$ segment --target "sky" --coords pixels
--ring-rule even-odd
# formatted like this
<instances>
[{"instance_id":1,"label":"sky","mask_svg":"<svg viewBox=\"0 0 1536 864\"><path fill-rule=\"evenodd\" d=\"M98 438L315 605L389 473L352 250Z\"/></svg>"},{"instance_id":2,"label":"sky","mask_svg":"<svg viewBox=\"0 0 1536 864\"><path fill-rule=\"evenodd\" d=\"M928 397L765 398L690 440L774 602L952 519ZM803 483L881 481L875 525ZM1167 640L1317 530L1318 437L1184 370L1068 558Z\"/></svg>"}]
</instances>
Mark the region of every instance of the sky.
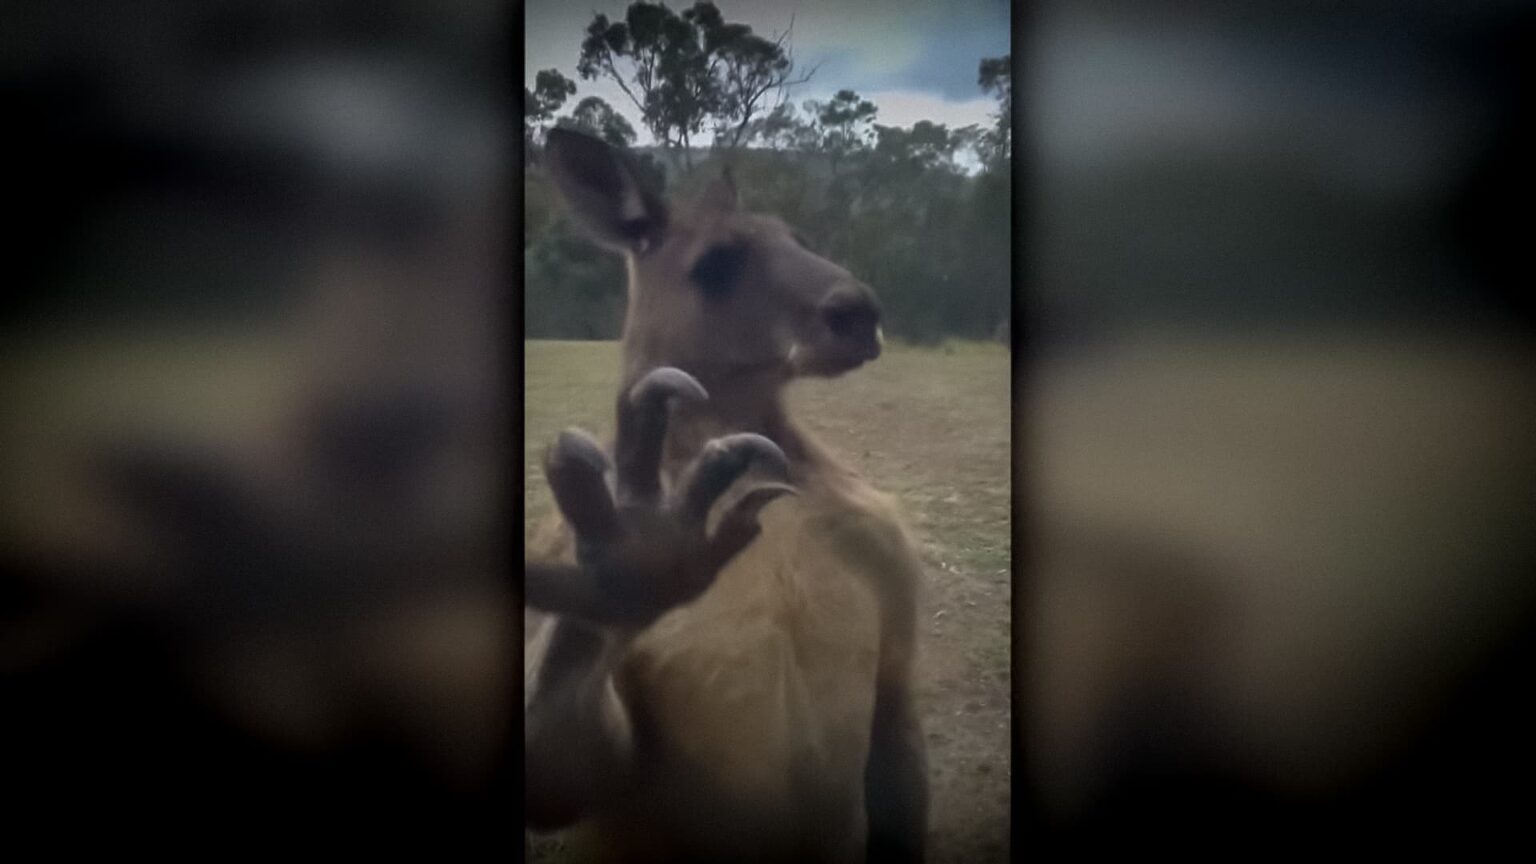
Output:
<instances>
[{"instance_id":1,"label":"sky","mask_svg":"<svg viewBox=\"0 0 1536 864\"><path fill-rule=\"evenodd\" d=\"M808 99L825 100L839 89L852 89L878 106L877 124L908 127L923 119L954 128L972 124L989 125L997 104L977 86L977 70L981 58L1001 56L1011 51L1008 0L764 0L714 0L727 22L749 24L755 33L770 38L793 28L790 44L797 70L818 67L812 81L793 89L789 98L798 107ZM626 116L637 131L640 145L653 143L634 106L616 85L606 80L581 80L575 69L584 30L597 12L621 20L631 0L529 0L525 8L525 81L531 90L536 72L553 67L577 83L578 93L565 110L585 96L598 95ZM667 3L676 12L692 6L692 0Z\"/></svg>"}]
</instances>

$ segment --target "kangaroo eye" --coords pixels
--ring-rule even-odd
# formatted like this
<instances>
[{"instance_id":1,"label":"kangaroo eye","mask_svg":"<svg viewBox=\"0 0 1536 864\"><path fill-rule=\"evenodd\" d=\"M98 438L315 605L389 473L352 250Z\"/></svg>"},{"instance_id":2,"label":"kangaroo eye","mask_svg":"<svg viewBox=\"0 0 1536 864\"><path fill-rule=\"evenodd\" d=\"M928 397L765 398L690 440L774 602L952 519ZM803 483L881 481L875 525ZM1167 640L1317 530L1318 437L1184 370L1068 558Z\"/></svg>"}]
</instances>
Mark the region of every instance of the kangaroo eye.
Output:
<instances>
[{"instance_id":1,"label":"kangaroo eye","mask_svg":"<svg viewBox=\"0 0 1536 864\"><path fill-rule=\"evenodd\" d=\"M715 245L698 259L690 272L690 277L706 296L715 297L723 296L732 288L739 278L747 259L748 247L743 243Z\"/></svg>"}]
</instances>

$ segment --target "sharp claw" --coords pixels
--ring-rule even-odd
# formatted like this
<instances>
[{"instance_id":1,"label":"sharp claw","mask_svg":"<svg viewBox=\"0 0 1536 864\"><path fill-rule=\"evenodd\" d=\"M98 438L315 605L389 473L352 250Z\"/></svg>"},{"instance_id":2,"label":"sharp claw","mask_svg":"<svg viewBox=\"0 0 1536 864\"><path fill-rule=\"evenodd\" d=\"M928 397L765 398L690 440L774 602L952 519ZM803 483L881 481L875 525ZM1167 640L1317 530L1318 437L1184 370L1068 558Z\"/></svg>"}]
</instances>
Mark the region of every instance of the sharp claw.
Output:
<instances>
[{"instance_id":1,"label":"sharp claw","mask_svg":"<svg viewBox=\"0 0 1536 864\"><path fill-rule=\"evenodd\" d=\"M550 451L550 458L565 463L572 461L580 462L600 475L605 474L611 467L608 457L598 442L582 429L570 428L561 432Z\"/></svg>"},{"instance_id":2,"label":"sharp claw","mask_svg":"<svg viewBox=\"0 0 1536 864\"><path fill-rule=\"evenodd\" d=\"M673 367L657 367L644 375L633 385L628 394L628 401L633 405L639 406L643 403L666 398L677 398L691 402L703 402L709 398L707 391L697 379L680 369Z\"/></svg>"},{"instance_id":3,"label":"sharp claw","mask_svg":"<svg viewBox=\"0 0 1536 864\"><path fill-rule=\"evenodd\" d=\"M784 484L770 483L756 486L741 497L722 518L706 547L706 566L714 572L723 567L761 533L758 517L762 509L770 502L785 495L797 495L798 491L793 487Z\"/></svg>"},{"instance_id":4,"label":"sharp claw","mask_svg":"<svg viewBox=\"0 0 1536 864\"><path fill-rule=\"evenodd\" d=\"M683 485L682 509L687 516L701 525L716 500L755 462L767 467L770 475L781 480L789 480L788 462L783 452L775 443L763 436L752 433L738 433L709 441L692 468L690 477Z\"/></svg>"},{"instance_id":5,"label":"sharp claw","mask_svg":"<svg viewBox=\"0 0 1536 864\"><path fill-rule=\"evenodd\" d=\"M545 467L547 478L559 509L578 534L593 539L610 537L616 532L618 523L611 495L604 476L609 467L609 461L599 445L586 433L578 429L568 429L562 433L546 454Z\"/></svg>"},{"instance_id":6,"label":"sharp claw","mask_svg":"<svg viewBox=\"0 0 1536 864\"><path fill-rule=\"evenodd\" d=\"M708 399L708 394L700 383L688 373L672 367L658 367L643 375L620 401L616 449L619 466L619 489L622 500L649 503L655 501L660 492L660 465L668 418L668 406L676 401L697 403Z\"/></svg>"},{"instance_id":7,"label":"sharp claw","mask_svg":"<svg viewBox=\"0 0 1536 864\"><path fill-rule=\"evenodd\" d=\"M764 483L753 487L732 504L728 512L723 516L717 529L717 534L724 530L734 530L733 526L750 525L755 527L760 513L771 502L783 496L796 496L800 493L794 486L778 483Z\"/></svg>"},{"instance_id":8,"label":"sharp claw","mask_svg":"<svg viewBox=\"0 0 1536 864\"><path fill-rule=\"evenodd\" d=\"M758 464L767 470L769 474L779 480L786 482L791 478L787 457L779 446L769 438L755 433L735 433L710 442L728 450L741 453L756 460Z\"/></svg>"},{"instance_id":9,"label":"sharp claw","mask_svg":"<svg viewBox=\"0 0 1536 864\"><path fill-rule=\"evenodd\" d=\"M793 486L781 483L765 483L753 487L731 508L730 517L735 517L738 513L744 518L754 518L770 502L786 495L799 496L799 490Z\"/></svg>"}]
</instances>

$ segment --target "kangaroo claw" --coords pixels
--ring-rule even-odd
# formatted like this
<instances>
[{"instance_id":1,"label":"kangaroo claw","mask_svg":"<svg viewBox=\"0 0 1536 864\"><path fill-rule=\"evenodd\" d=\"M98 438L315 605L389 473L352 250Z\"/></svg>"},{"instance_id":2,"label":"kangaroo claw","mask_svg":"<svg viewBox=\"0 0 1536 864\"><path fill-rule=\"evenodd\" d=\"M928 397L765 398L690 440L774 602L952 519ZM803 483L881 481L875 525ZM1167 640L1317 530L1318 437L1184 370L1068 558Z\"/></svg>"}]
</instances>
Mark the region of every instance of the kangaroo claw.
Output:
<instances>
[{"instance_id":1,"label":"kangaroo claw","mask_svg":"<svg viewBox=\"0 0 1536 864\"><path fill-rule=\"evenodd\" d=\"M586 433L578 429L568 429L561 433L557 441L546 453L545 464L546 475L558 507L580 536L587 539L600 540L613 537L618 532L618 521L613 500L604 477L611 464L599 444Z\"/></svg>"},{"instance_id":2,"label":"kangaroo claw","mask_svg":"<svg viewBox=\"0 0 1536 864\"><path fill-rule=\"evenodd\" d=\"M752 433L737 433L710 441L694 463L682 484L681 510L686 517L702 525L715 501L743 474L755 463L765 466L771 476L784 481L789 479L788 461L781 449L767 437Z\"/></svg>"},{"instance_id":3,"label":"kangaroo claw","mask_svg":"<svg viewBox=\"0 0 1536 864\"><path fill-rule=\"evenodd\" d=\"M643 375L620 400L618 415L617 451L619 490L621 501L647 503L654 502L660 494L660 466L670 406L677 402L697 403L708 399L708 393L695 378L682 370L671 367L659 367Z\"/></svg>"}]
</instances>

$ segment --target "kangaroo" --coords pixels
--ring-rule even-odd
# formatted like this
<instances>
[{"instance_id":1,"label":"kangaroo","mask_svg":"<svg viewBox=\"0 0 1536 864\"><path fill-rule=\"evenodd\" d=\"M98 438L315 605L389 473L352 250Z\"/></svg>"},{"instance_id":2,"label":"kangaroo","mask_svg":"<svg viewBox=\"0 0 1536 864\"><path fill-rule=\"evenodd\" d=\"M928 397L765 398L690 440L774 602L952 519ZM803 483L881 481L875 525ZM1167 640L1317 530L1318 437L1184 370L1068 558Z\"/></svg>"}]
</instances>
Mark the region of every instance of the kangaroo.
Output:
<instances>
[{"instance_id":1,"label":"kangaroo","mask_svg":"<svg viewBox=\"0 0 1536 864\"><path fill-rule=\"evenodd\" d=\"M550 448L545 469L568 528L555 525L532 543L526 563L525 758L526 820L535 829L569 827L572 847L598 860L915 861L923 858L927 803L924 745L913 703L916 604L921 567L893 504L845 467L788 415L783 390L797 376L838 376L878 357L883 343L873 290L813 251L779 218L743 211L728 172L687 208L671 205L645 185L628 155L588 136L557 128L548 137L545 164L569 210L597 242L626 256L628 278L615 463L585 434L568 431ZM753 464L767 467L773 482L736 483Z\"/></svg>"}]
</instances>

